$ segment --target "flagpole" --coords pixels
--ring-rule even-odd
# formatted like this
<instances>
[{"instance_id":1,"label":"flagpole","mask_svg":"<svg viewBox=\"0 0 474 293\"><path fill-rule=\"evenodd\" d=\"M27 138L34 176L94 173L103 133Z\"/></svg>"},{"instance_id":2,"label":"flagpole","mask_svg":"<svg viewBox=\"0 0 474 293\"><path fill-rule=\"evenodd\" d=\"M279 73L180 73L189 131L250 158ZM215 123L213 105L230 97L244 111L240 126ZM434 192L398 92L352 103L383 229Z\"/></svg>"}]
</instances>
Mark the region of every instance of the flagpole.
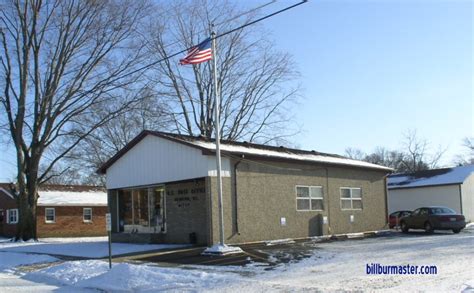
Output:
<instances>
[{"instance_id":1,"label":"flagpole","mask_svg":"<svg viewBox=\"0 0 474 293\"><path fill-rule=\"evenodd\" d=\"M215 99L215 133L216 155L217 176L218 190L219 219L220 245L224 246L224 226L223 203L223 189L222 184L221 163L220 140L220 95L217 82L217 62L216 39L216 34L214 29L214 25L212 25L211 40L212 38L212 48L213 70L214 85Z\"/></svg>"}]
</instances>

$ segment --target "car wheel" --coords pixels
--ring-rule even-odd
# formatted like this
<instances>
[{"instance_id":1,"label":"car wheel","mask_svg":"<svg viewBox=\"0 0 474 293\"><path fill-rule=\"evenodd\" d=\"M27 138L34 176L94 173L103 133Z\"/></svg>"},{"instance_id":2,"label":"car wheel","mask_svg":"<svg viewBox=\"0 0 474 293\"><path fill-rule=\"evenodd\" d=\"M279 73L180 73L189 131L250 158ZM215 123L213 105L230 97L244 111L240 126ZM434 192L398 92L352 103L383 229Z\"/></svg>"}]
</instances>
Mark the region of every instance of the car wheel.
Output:
<instances>
[{"instance_id":1,"label":"car wheel","mask_svg":"<svg viewBox=\"0 0 474 293\"><path fill-rule=\"evenodd\" d=\"M461 229L453 229L452 231L457 234L458 233L460 233Z\"/></svg>"},{"instance_id":2,"label":"car wheel","mask_svg":"<svg viewBox=\"0 0 474 293\"><path fill-rule=\"evenodd\" d=\"M431 233L433 232L433 228L430 222L426 222L424 226L426 234L427 233Z\"/></svg>"},{"instance_id":3,"label":"car wheel","mask_svg":"<svg viewBox=\"0 0 474 293\"><path fill-rule=\"evenodd\" d=\"M401 222L400 227L401 225L401 229L403 233L408 233L409 229L406 223L405 222Z\"/></svg>"}]
</instances>

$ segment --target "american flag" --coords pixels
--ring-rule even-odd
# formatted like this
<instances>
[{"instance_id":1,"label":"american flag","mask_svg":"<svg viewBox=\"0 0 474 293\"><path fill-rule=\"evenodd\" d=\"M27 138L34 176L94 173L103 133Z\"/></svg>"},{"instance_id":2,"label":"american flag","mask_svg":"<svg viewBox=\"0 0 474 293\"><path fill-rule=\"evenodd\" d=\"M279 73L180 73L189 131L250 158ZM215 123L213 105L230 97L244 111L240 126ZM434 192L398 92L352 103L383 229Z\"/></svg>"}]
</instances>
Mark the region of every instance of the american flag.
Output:
<instances>
[{"instance_id":1,"label":"american flag","mask_svg":"<svg viewBox=\"0 0 474 293\"><path fill-rule=\"evenodd\" d=\"M198 64L209 60L212 59L211 42L211 40L212 39L208 38L196 46L193 47L189 50L187 55L182 59L180 59L180 65L193 64Z\"/></svg>"}]
</instances>

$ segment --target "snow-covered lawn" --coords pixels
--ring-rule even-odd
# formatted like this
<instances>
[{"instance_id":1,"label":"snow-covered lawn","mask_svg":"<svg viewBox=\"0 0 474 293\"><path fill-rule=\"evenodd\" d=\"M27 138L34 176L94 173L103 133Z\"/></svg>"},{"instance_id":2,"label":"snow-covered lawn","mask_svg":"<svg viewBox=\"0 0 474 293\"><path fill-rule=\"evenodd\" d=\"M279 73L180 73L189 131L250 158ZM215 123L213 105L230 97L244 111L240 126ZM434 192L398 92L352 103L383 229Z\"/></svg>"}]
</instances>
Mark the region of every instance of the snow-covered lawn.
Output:
<instances>
[{"instance_id":1,"label":"snow-covered lawn","mask_svg":"<svg viewBox=\"0 0 474 293\"><path fill-rule=\"evenodd\" d=\"M102 258L108 256L108 246L107 237L88 237L84 238L47 238L39 239L39 241L19 242L11 242L5 239L0 240L0 252L32 253L37 254L47 254L67 256L91 258ZM112 255L118 255L145 251L169 249L185 247L185 245L151 244L136 244L114 243L112 245Z\"/></svg>"},{"instance_id":2,"label":"snow-covered lawn","mask_svg":"<svg viewBox=\"0 0 474 293\"><path fill-rule=\"evenodd\" d=\"M27 265L39 263L45 263L58 261L58 259L48 255L25 254L25 253L1 252L0 253L0 272L8 271L12 271L15 267L23 265Z\"/></svg>"},{"instance_id":3,"label":"snow-covered lawn","mask_svg":"<svg viewBox=\"0 0 474 293\"><path fill-rule=\"evenodd\" d=\"M170 268L149 264L135 264L125 263L115 264L110 271L106 262L98 260L70 261L26 273L17 271L15 276L9 275L8 284L14 284L13 277L17 278L19 285L31 286L32 282L40 284L44 288L48 286L58 287L66 292L96 289L108 292L127 291L139 292L172 291L180 292L184 291L199 292L207 291L222 292L247 292L346 291L369 291L380 290L396 292L416 291L439 292L460 292L464 290L474 290L474 230L468 230L458 234L445 233L432 235L413 233L407 236L396 236L324 243L307 243L314 247L312 256L299 262L278 265L272 269L256 264L244 267L183 266ZM366 275L366 264L377 263L384 265L436 265L438 271L436 275ZM0 291L3 292L2 281L0 277Z\"/></svg>"}]
</instances>

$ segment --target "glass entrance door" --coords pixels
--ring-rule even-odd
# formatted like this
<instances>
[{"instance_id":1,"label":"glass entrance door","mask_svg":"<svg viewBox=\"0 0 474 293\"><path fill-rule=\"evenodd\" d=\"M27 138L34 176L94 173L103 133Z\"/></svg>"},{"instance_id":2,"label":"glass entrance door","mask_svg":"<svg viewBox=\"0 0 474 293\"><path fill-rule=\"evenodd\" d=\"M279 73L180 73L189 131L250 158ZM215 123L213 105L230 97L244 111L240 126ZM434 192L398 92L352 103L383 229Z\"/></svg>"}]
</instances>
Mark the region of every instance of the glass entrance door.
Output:
<instances>
[{"instance_id":1,"label":"glass entrance door","mask_svg":"<svg viewBox=\"0 0 474 293\"><path fill-rule=\"evenodd\" d=\"M149 192L150 214L150 224L151 222L150 228L152 233L165 232L165 225L164 208L165 202L164 204L165 195L164 197L165 192L163 186L158 188L154 188Z\"/></svg>"},{"instance_id":2,"label":"glass entrance door","mask_svg":"<svg viewBox=\"0 0 474 293\"><path fill-rule=\"evenodd\" d=\"M118 208L119 232L134 233L160 233L165 232L165 191L164 187L153 187L149 188L122 190L118 190Z\"/></svg>"}]
</instances>

